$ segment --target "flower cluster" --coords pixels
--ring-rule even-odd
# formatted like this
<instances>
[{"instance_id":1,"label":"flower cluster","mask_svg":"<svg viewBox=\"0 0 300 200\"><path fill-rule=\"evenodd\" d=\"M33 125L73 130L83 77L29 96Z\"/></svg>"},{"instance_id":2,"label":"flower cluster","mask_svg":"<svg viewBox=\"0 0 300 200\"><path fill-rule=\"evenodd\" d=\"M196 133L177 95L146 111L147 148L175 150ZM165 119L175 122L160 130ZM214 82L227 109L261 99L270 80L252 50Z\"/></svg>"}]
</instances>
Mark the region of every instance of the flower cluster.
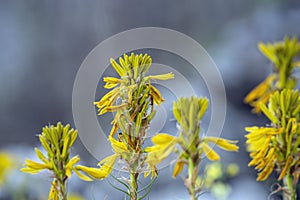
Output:
<instances>
[{"instance_id":1,"label":"flower cluster","mask_svg":"<svg viewBox=\"0 0 300 200\"><path fill-rule=\"evenodd\" d=\"M79 156L70 157L70 150L75 141L77 137L77 130L71 129L69 124L64 127L59 121L56 126L46 126L42 129L42 133L38 135L40 141L42 146L46 152L46 156L39 148L34 148L37 156L41 162L37 162L27 159L25 164L21 171L32 174L35 174L43 170L47 170L52 171L54 179L53 178L52 186L49 193L49 200L64 200L67 198L66 181L71 175L73 171L81 178L85 180L89 180L87 177L79 172L74 165L79 162L80 159Z\"/></svg>"},{"instance_id":2,"label":"flower cluster","mask_svg":"<svg viewBox=\"0 0 300 200\"><path fill-rule=\"evenodd\" d=\"M174 78L174 74L170 73L157 75L146 75L152 63L151 57L146 54L135 55L133 52L130 56L124 54L124 56L119 58L119 64L113 59L110 60L112 66L120 77L119 78L111 77L104 77L105 87L103 88L112 89L97 102L94 103L98 108L99 115L109 112L116 112L112 123L112 127L109 138L114 154L106 158L99 163L100 169L92 168L80 167L80 169L93 177L102 179L107 177L112 170L118 157L125 162L124 170L130 173L130 180L126 182L130 185L130 193L131 199L137 199L137 181L139 174L143 172L144 163L146 158L144 154L143 145L146 138L148 128L151 121L155 115L154 105L160 105L164 100L157 88L151 84L151 80L166 80ZM154 168L152 171L154 176L156 171ZM117 139L115 138L118 131Z\"/></svg>"},{"instance_id":3,"label":"flower cluster","mask_svg":"<svg viewBox=\"0 0 300 200\"><path fill-rule=\"evenodd\" d=\"M154 146L144 149L149 153L147 159L150 166L153 167L161 162L174 151L179 154L174 168L173 175L174 178L181 173L185 165L188 167L188 177L184 181L187 188L192 198L196 200L196 196L201 190L201 186L197 182L199 165L203 156L206 155L209 160L215 161L220 159L220 156L211 148L209 144L216 145L221 148L228 151L238 151L238 147L234 144L238 141L233 141L215 137L200 136L200 128L201 130L200 122L208 107L208 100L205 98L190 97L192 98L181 98L176 102L174 102L173 111L175 117L180 127L179 133L178 137L163 133L158 134L151 138Z\"/></svg>"},{"instance_id":4,"label":"flower cluster","mask_svg":"<svg viewBox=\"0 0 300 200\"><path fill-rule=\"evenodd\" d=\"M298 42L297 38L290 38L286 37L284 41L272 44L268 43L268 44L259 43L258 47L263 54L274 64L273 73L269 75L266 79L250 92L245 98L245 102L251 105L254 113L261 113L260 104L261 103L267 104L268 100L273 93L278 90L287 89L292 89L296 86L297 80L292 74L295 67L300 67L300 61L295 61L295 58L299 55L300 49L300 42Z\"/></svg>"},{"instance_id":5,"label":"flower cluster","mask_svg":"<svg viewBox=\"0 0 300 200\"><path fill-rule=\"evenodd\" d=\"M260 104L260 107L263 113L268 117L271 122L271 125L267 127L247 127L246 130L250 134L246 135L247 139L248 149L251 152L250 155L252 159L248 166L257 166L255 167L259 172L257 180L262 181L266 180L274 169L280 173L278 180L280 180L287 176L292 176L294 180L298 180L300 167L300 151L299 147L300 143L300 125L299 121L300 101L300 96L298 91L294 91L287 89L280 92L276 91L270 98L268 105Z\"/></svg>"}]
</instances>

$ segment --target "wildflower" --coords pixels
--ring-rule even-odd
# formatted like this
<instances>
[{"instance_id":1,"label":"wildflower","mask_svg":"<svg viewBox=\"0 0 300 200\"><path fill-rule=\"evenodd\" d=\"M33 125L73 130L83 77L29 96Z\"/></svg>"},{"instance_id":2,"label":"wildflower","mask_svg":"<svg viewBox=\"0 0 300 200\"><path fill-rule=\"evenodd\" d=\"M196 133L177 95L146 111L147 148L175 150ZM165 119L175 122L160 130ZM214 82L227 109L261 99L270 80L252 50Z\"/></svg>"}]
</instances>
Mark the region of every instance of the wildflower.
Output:
<instances>
[{"instance_id":1,"label":"wildflower","mask_svg":"<svg viewBox=\"0 0 300 200\"><path fill-rule=\"evenodd\" d=\"M273 93L278 90L288 89L292 89L296 86L297 82L296 78L292 76L293 69L296 67L299 67L299 61L295 61L295 58L299 55L300 49L300 44L296 37L292 38L287 37L281 42L277 42L272 44L268 43L268 44L259 43L258 47L263 54L273 63L274 68L273 73L269 76L246 96L244 101L253 107L253 113L260 113L260 103L266 104Z\"/></svg>"},{"instance_id":2,"label":"wildflower","mask_svg":"<svg viewBox=\"0 0 300 200\"><path fill-rule=\"evenodd\" d=\"M43 170L47 170L52 171L54 177L51 188L49 194L49 200L67 199L66 181L71 175L71 174L75 169L74 165L78 163L80 159L78 156L70 157L70 150L76 139L78 134L77 130L71 129L69 124L64 127L59 121L56 126L46 126L42 129L42 133L38 136L43 148L46 150L47 154L42 153L42 151L35 147L35 151L37 156L41 162L36 162L28 159L25 161L24 168L21 169L21 171L32 174L36 174ZM77 173L81 179L85 175L81 175L78 171Z\"/></svg>"},{"instance_id":3,"label":"wildflower","mask_svg":"<svg viewBox=\"0 0 300 200\"><path fill-rule=\"evenodd\" d=\"M94 178L104 179L110 174L117 159L125 161L124 169L127 169L130 174L130 180L125 184L129 183L129 195L131 199L137 199L138 178L144 165L146 155L144 154L143 145L147 135L147 131L151 121L155 115L154 105L159 105L165 100L159 91L151 82L154 80L166 80L174 78L174 74L172 73L153 75L146 75L152 63L151 57L146 54L141 54L137 55L133 53L129 56L125 54L117 62L113 59L110 59L110 63L120 77L104 77L105 84L104 88L111 89L108 93L103 96L100 100L94 103L97 107L99 116L108 112L113 112L115 113L109 138L114 153L109 160L101 160L99 168L89 168L90 172L85 168L79 166L77 169L82 171ZM153 166L143 175L147 176L151 172L154 177L157 171ZM119 130L118 140L114 138Z\"/></svg>"},{"instance_id":4,"label":"wildflower","mask_svg":"<svg viewBox=\"0 0 300 200\"><path fill-rule=\"evenodd\" d=\"M76 170L82 171L89 175L91 177L95 179L104 179L108 177L108 176L111 172L117 159L121 157L122 155L125 156L130 151L126 148L128 147L123 143L116 140L112 137L110 135L109 139L112 145L113 151L114 149L115 154L109 156L105 158L98 163L98 166L100 166L100 168L95 168L82 166L80 165L76 166Z\"/></svg>"},{"instance_id":5,"label":"wildflower","mask_svg":"<svg viewBox=\"0 0 300 200\"><path fill-rule=\"evenodd\" d=\"M214 144L227 151L238 151L238 146L235 145L237 141L233 141L214 137L199 137L200 129L200 122L208 106L208 100L205 98L190 97L192 98L181 98L176 102L174 102L173 109L173 113L180 127L180 132L178 137L172 136L164 133L160 133L151 138L154 145L145 149L148 153L147 160L148 164L152 167L160 163L173 152L177 152L179 155L174 168L173 175L174 178L181 173L185 165L188 167L188 177L183 180L193 200L198 192L199 193L201 189L201 185L197 183L198 175L198 170L202 155L206 155L208 159L214 161L220 159L220 156L208 145Z\"/></svg>"},{"instance_id":6,"label":"wildflower","mask_svg":"<svg viewBox=\"0 0 300 200\"><path fill-rule=\"evenodd\" d=\"M298 91L293 91L289 89L285 89L282 91L276 91L270 98L267 106L260 104L262 112L268 117L271 122L271 126L265 127L246 127L245 130L250 133L246 135L248 147L248 150L252 159L249 164L249 166L255 166L255 169L259 171L257 179L259 181L263 181L267 179L271 173L275 170L280 173L278 179L278 180L287 179L293 180L293 184L289 184L289 189L292 194L299 177L299 167L300 161L299 154L300 152L298 147L300 143L300 125L299 121L300 101L300 96Z\"/></svg>"}]
</instances>

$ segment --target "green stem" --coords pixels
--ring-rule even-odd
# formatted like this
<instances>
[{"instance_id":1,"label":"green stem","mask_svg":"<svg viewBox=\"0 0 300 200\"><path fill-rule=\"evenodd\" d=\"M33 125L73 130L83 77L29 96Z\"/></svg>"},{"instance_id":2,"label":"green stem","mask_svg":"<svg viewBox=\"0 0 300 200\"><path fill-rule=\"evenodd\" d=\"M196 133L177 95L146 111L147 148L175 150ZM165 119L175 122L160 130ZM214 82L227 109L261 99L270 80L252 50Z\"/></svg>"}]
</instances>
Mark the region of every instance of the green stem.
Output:
<instances>
[{"instance_id":1,"label":"green stem","mask_svg":"<svg viewBox=\"0 0 300 200\"><path fill-rule=\"evenodd\" d=\"M60 200L67 200L67 193L65 183L63 182L64 183L60 183L59 185L60 191L59 189L59 194Z\"/></svg>"},{"instance_id":2,"label":"green stem","mask_svg":"<svg viewBox=\"0 0 300 200\"><path fill-rule=\"evenodd\" d=\"M190 200L197 200L196 194L197 195L196 189L196 185L195 180L196 182L197 174L198 170L196 170L197 166L195 167L194 163L192 159L193 158L189 158L188 167L188 182L186 186L188 187L188 189L190 196Z\"/></svg>"},{"instance_id":3,"label":"green stem","mask_svg":"<svg viewBox=\"0 0 300 200\"><path fill-rule=\"evenodd\" d=\"M67 176L65 175L65 171L66 171L64 167L65 165L65 163L61 160L58 167L61 173L59 174L57 174L58 188L58 192L59 200L67 200L67 185L66 187L67 180Z\"/></svg>"},{"instance_id":4,"label":"green stem","mask_svg":"<svg viewBox=\"0 0 300 200\"><path fill-rule=\"evenodd\" d=\"M285 177L284 182L284 187L285 185L288 189L289 194L285 193L284 193L283 197L284 195L284 200L296 200L297 196L296 191L296 185L292 183L294 182L293 180L293 176L290 174L289 174Z\"/></svg>"},{"instance_id":5,"label":"green stem","mask_svg":"<svg viewBox=\"0 0 300 200\"><path fill-rule=\"evenodd\" d=\"M130 200L137 200L138 198L138 185L137 180L139 175L140 174L136 173L133 169L130 174Z\"/></svg>"}]
</instances>

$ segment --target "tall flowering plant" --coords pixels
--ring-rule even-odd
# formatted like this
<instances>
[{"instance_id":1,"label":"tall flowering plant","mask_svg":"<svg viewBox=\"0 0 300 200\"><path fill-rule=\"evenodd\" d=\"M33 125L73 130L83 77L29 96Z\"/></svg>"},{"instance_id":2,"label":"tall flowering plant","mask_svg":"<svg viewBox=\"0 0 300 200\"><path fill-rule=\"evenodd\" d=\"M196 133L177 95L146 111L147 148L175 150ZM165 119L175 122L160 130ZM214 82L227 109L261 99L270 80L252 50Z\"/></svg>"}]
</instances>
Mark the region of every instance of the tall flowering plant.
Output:
<instances>
[{"instance_id":1,"label":"tall flowering plant","mask_svg":"<svg viewBox=\"0 0 300 200\"><path fill-rule=\"evenodd\" d=\"M99 162L100 167L99 169L83 168L81 169L95 178L105 179L110 174L117 160L121 160L123 163L122 169L129 173L129 178L125 180L125 184L128 190L124 192L133 200L141 199L138 193L139 189L138 184L138 180L141 173L145 173L145 177L152 171L152 177L156 176L157 172L155 168L145 170L146 155L143 146L146 138L150 123L156 113L154 105L160 105L164 100L159 91L156 87L152 85L152 80L167 80L175 77L172 73L156 75L146 75L152 63L151 57L146 54L141 54L137 55L133 53L129 56L125 54L119 58L119 64L113 59L110 60L112 66L118 74L119 78L113 77L105 77L103 82L107 82L103 88L112 89L94 104L98 107L99 116L109 111L115 113L112 123L112 128L108 138L111 144L112 149L114 153L103 160ZM93 173L99 175L94 176Z\"/></svg>"},{"instance_id":2,"label":"tall flowering plant","mask_svg":"<svg viewBox=\"0 0 300 200\"><path fill-rule=\"evenodd\" d=\"M208 107L208 100L205 98L192 97L188 98L181 97L177 102L174 102L173 108L173 112L180 128L178 137L163 133L158 134L152 137L153 146L145 148L149 154L147 158L149 165L153 168L165 159L173 152L178 154L172 177L176 178L182 171L185 165L187 168L188 174L184 179L183 177L185 187L186 187L190 195L190 200L196 200L202 189L201 179L198 173L200 164L205 155L209 160L214 161L220 160L220 156L210 147L210 144L216 145L221 148L228 151L238 151L237 141L228 140L216 137L202 136L200 134L200 128L201 130L200 122Z\"/></svg>"},{"instance_id":3,"label":"tall flowering plant","mask_svg":"<svg viewBox=\"0 0 300 200\"><path fill-rule=\"evenodd\" d=\"M259 47L262 52L274 65L273 73L262 83L254 89L246 96L245 101L254 107L254 113L262 112L270 121L269 125L260 127L256 126L248 127L244 128L248 133L246 136L251 159L249 166L255 166L255 169L259 171L257 181L263 181L267 180L271 173L276 170L279 173L278 180L283 180L283 186L278 189L278 191L284 191L284 200L297 200L296 187L298 182L299 172L299 158L300 152L298 147L300 143L299 130L300 96L298 90L292 90L296 87L297 79L292 76L293 69L300 66L300 62L295 60L300 51L300 44L296 38L289 39L287 36L284 41L271 44L259 44Z\"/></svg>"}]
</instances>

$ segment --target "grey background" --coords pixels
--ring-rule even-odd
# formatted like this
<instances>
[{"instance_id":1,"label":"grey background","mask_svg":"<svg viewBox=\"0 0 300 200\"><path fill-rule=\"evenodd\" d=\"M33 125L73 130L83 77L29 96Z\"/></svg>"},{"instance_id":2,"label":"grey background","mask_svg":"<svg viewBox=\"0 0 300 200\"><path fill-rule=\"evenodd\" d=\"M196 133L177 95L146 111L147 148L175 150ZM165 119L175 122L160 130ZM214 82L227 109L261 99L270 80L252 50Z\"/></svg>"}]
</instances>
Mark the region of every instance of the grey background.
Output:
<instances>
[{"instance_id":1,"label":"grey background","mask_svg":"<svg viewBox=\"0 0 300 200\"><path fill-rule=\"evenodd\" d=\"M232 185L232 194L228 199L266 199L270 190L271 182L255 183L256 174L253 169L247 167L249 158L244 145L245 126L257 124L264 125L267 121L263 118L251 114L248 106L243 104L243 97L270 72L271 67L269 63L258 51L257 46L258 41L269 42L280 40L286 35L299 36L300 30L300 2L296 0L258 1L241 1L237 0L223 1L192 1L174 0L130 1L120 0L108 1L32 1L0 1L0 115L0 149L12 152L21 162L26 157L34 157L32 147L38 145L38 141L35 135L39 133L43 125L60 121L74 125L72 117L72 89L77 70L86 56L98 43L115 34L132 28L148 26L162 27L177 30L191 37L200 43L208 52L218 66L224 80L227 96L227 116L222 137L239 140L240 150L239 154L222 152L223 162L235 162L239 164L241 173L229 183ZM187 199L187 195L180 178L173 180L170 176L171 168L166 168L153 188L149 199ZM111 188L106 181L90 183L81 182L74 177L70 183L70 191L80 192L87 199L113 199L121 199L120 194ZM9 179L9 184L27 188L30 194L26 199L35 199L36 194L48 194L49 179L38 175L33 177L14 172ZM175 65L186 65L187 63L167 53L154 51L152 56L154 61L161 62L170 66ZM80 154L84 162L92 166L98 163L85 149L78 139L74 148L74 154ZM5 199L16 191L9 187L0 191L0 198ZM210 199L209 195L204 195L199 199ZM186 75L192 77L193 73L187 70ZM28 181L34 186L23 186Z\"/></svg>"}]
</instances>

